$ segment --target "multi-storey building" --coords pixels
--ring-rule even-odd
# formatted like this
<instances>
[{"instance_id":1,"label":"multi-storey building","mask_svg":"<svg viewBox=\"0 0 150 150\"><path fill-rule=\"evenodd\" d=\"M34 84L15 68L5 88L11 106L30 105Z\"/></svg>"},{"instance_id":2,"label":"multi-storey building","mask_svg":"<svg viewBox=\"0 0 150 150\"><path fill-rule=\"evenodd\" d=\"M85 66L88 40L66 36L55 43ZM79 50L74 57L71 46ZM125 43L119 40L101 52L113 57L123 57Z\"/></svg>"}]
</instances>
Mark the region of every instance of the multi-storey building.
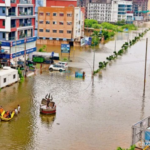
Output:
<instances>
[{"instance_id":1,"label":"multi-storey building","mask_svg":"<svg viewBox=\"0 0 150 150\"><path fill-rule=\"evenodd\" d=\"M112 22L116 22L118 21L125 20L127 24L128 23L133 23L133 17L132 4L132 0L126 0L128 1L122 0L112 0L112 16L111 18Z\"/></svg>"},{"instance_id":2,"label":"multi-storey building","mask_svg":"<svg viewBox=\"0 0 150 150\"><path fill-rule=\"evenodd\" d=\"M38 7L46 7L57 6L72 7L76 7L77 5L77 0L36 0L36 4L35 11L36 19L35 34L37 37L38 22Z\"/></svg>"},{"instance_id":3,"label":"multi-storey building","mask_svg":"<svg viewBox=\"0 0 150 150\"><path fill-rule=\"evenodd\" d=\"M79 45L81 37L84 35L84 12L82 7L82 9L78 7L39 7L38 12L38 41L37 39L38 44L43 44L41 43L52 45L59 45L67 43L73 44L74 42L74 45Z\"/></svg>"},{"instance_id":4,"label":"multi-storey building","mask_svg":"<svg viewBox=\"0 0 150 150\"><path fill-rule=\"evenodd\" d=\"M118 0L112 0L112 2L110 3L89 3L88 6L88 14L87 18L91 19L95 19L99 22L116 22L124 19L127 23L132 23L133 19L132 5L132 1Z\"/></svg>"},{"instance_id":5,"label":"multi-storey building","mask_svg":"<svg viewBox=\"0 0 150 150\"><path fill-rule=\"evenodd\" d=\"M133 0L133 10L135 18L139 18L144 19L146 20L148 15L150 14L145 12L149 10L150 10L150 0Z\"/></svg>"},{"instance_id":6,"label":"multi-storey building","mask_svg":"<svg viewBox=\"0 0 150 150\"><path fill-rule=\"evenodd\" d=\"M94 19L98 21L99 22L109 22L113 21L111 19L112 10L112 6L111 4L95 3L89 3L88 6L88 18L90 19Z\"/></svg>"},{"instance_id":7,"label":"multi-storey building","mask_svg":"<svg viewBox=\"0 0 150 150\"><path fill-rule=\"evenodd\" d=\"M35 43L36 45L36 37L34 37L35 19L34 11L35 5L35 0L1 0L0 3L0 33L1 49L0 57L1 61L5 61L7 65L13 64L20 59L24 60L25 55L26 57L27 58L29 54L37 50L36 49Z\"/></svg>"}]
</instances>

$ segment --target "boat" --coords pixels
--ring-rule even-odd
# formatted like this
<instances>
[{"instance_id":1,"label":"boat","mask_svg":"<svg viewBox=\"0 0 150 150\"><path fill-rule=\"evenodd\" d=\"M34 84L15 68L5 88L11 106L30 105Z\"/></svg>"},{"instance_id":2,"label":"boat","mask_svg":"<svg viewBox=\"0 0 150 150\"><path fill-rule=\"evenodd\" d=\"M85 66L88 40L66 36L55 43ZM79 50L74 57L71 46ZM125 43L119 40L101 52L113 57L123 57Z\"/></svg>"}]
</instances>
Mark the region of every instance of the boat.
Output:
<instances>
[{"instance_id":1,"label":"boat","mask_svg":"<svg viewBox=\"0 0 150 150\"><path fill-rule=\"evenodd\" d=\"M40 109L40 113L43 114L55 114L56 112L56 107L55 102L51 101L53 100L53 97L49 94L48 96L48 93L45 97L45 98L42 99ZM48 101L49 99L49 103Z\"/></svg>"},{"instance_id":2,"label":"boat","mask_svg":"<svg viewBox=\"0 0 150 150\"><path fill-rule=\"evenodd\" d=\"M9 121L14 117L15 113L14 110L11 114L11 117L10 118L6 118L4 117L5 111L3 111L1 115L1 120L4 121Z\"/></svg>"},{"instance_id":3,"label":"boat","mask_svg":"<svg viewBox=\"0 0 150 150\"><path fill-rule=\"evenodd\" d=\"M47 107L47 105L41 105L40 108L40 113L43 114L50 115L51 114L55 114L56 112L56 106L52 107L54 108L50 107Z\"/></svg>"}]
</instances>

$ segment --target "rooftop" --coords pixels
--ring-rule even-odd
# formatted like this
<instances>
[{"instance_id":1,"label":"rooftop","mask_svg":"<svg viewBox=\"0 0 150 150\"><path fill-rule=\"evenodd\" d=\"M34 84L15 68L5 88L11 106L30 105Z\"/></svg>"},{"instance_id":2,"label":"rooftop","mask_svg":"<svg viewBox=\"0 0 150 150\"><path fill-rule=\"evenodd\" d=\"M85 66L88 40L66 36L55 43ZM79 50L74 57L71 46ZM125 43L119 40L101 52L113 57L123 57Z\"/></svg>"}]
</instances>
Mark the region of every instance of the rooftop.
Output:
<instances>
[{"instance_id":1,"label":"rooftop","mask_svg":"<svg viewBox=\"0 0 150 150\"><path fill-rule=\"evenodd\" d=\"M0 76L7 75L7 74L17 72L17 70L15 69L10 68L6 69L0 69Z\"/></svg>"}]
</instances>

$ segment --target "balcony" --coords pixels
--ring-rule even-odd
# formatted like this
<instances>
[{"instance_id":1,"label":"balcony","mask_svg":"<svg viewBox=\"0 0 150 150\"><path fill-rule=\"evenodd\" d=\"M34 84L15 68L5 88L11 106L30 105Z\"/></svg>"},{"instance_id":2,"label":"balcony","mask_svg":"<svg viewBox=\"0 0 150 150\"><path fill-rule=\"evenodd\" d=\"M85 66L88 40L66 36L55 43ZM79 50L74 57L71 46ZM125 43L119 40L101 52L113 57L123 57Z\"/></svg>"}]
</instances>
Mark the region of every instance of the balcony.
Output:
<instances>
[{"instance_id":1,"label":"balcony","mask_svg":"<svg viewBox=\"0 0 150 150\"><path fill-rule=\"evenodd\" d=\"M32 0L20 0L20 2L19 0L20 4L32 4Z\"/></svg>"},{"instance_id":2,"label":"balcony","mask_svg":"<svg viewBox=\"0 0 150 150\"><path fill-rule=\"evenodd\" d=\"M10 36L8 40L10 40L8 41L15 40L15 36L11 37Z\"/></svg>"},{"instance_id":3,"label":"balcony","mask_svg":"<svg viewBox=\"0 0 150 150\"><path fill-rule=\"evenodd\" d=\"M11 0L11 3L16 3L16 0Z\"/></svg>"},{"instance_id":4,"label":"balcony","mask_svg":"<svg viewBox=\"0 0 150 150\"><path fill-rule=\"evenodd\" d=\"M30 23L20 23L19 27L32 26L32 24Z\"/></svg>"},{"instance_id":5,"label":"balcony","mask_svg":"<svg viewBox=\"0 0 150 150\"><path fill-rule=\"evenodd\" d=\"M12 24L11 22L11 28L15 28L16 26L16 24Z\"/></svg>"},{"instance_id":6,"label":"balcony","mask_svg":"<svg viewBox=\"0 0 150 150\"><path fill-rule=\"evenodd\" d=\"M14 12L10 12L9 11L8 16L16 16L16 13Z\"/></svg>"}]
</instances>

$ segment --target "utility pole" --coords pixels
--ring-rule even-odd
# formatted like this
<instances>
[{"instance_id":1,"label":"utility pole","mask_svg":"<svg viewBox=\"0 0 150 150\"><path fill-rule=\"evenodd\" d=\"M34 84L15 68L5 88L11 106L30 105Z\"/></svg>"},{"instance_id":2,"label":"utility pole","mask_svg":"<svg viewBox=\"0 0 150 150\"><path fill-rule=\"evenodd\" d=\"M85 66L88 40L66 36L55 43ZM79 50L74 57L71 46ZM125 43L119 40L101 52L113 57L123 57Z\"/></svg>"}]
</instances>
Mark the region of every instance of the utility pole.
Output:
<instances>
[{"instance_id":1,"label":"utility pole","mask_svg":"<svg viewBox=\"0 0 150 150\"><path fill-rule=\"evenodd\" d=\"M146 46L145 59L145 63L144 76L144 85L143 94L143 98L145 96L145 92L146 82L146 76L147 62L147 54L148 42L148 38L146 38Z\"/></svg>"},{"instance_id":2,"label":"utility pole","mask_svg":"<svg viewBox=\"0 0 150 150\"><path fill-rule=\"evenodd\" d=\"M114 49L116 52L116 34L115 37L115 49Z\"/></svg>"},{"instance_id":3,"label":"utility pole","mask_svg":"<svg viewBox=\"0 0 150 150\"><path fill-rule=\"evenodd\" d=\"M92 76L94 79L94 73L95 61L95 42L94 44L94 48L93 61L93 72ZM95 40L96 40L96 39L95 38Z\"/></svg>"},{"instance_id":4,"label":"utility pole","mask_svg":"<svg viewBox=\"0 0 150 150\"><path fill-rule=\"evenodd\" d=\"M25 79L26 77L27 70L26 67L26 37L25 35L25 39L24 43L25 41L24 46L24 54L25 58L24 56L25 60L24 59L25 66L24 64L25 68L24 67L25 71Z\"/></svg>"}]
</instances>

